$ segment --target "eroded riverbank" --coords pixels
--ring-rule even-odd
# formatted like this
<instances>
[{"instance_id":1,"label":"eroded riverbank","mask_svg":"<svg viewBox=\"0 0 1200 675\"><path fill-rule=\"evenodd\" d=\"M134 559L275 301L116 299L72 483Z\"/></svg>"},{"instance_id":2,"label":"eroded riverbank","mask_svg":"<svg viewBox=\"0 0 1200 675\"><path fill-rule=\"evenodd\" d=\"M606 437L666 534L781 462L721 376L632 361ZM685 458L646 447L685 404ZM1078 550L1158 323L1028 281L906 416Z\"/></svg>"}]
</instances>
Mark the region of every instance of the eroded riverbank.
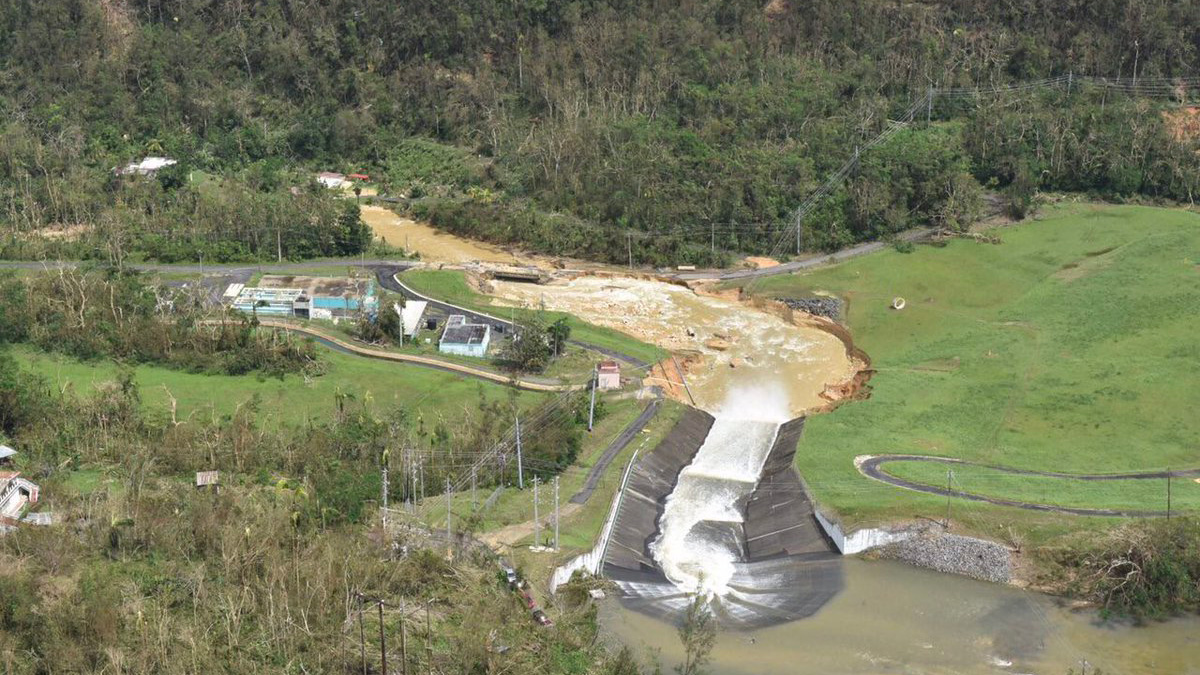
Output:
<instances>
[{"instance_id":1,"label":"eroded riverbank","mask_svg":"<svg viewBox=\"0 0 1200 675\"><path fill-rule=\"evenodd\" d=\"M866 364L851 353L843 339L822 325L789 321L781 315L723 295L703 295L686 287L647 279L585 276L538 285L499 281L491 283L494 293L503 301L519 305L569 312L589 322L625 332L679 354L696 407L718 412L735 387L748 390L765 385L781 387L779 394L792 418L829 405L833 393L851 385Z\"/></svg>"}]
</instances>

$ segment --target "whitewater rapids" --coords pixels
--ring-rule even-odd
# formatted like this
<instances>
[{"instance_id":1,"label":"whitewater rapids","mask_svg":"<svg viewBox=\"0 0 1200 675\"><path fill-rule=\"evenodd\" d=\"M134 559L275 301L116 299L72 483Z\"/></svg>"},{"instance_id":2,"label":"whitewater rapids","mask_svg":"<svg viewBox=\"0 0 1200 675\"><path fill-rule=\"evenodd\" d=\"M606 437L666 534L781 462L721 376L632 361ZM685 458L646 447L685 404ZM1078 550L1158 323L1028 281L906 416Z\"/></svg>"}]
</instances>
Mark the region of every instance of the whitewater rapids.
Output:
<instances>
[{"instance_id":1,"label":"whitewater rapids","mask_svg":"<svg viewBox=\"0 0 1200 675\"><path fill-rule=\"evenodd\" d=\"M676 487L666 501L659 525L660 535L650 548L666 577L680 589L690 594L700 594L712 600L729 592L729 582L735 572L735 564L743 558L743 505L755 487L782 423L788 420L787 396L782 387L759 385L753 388L739 388L731 391L725 405L717 412L713 426L691 463L681 471Z\"/></svg>"}]
</instances>

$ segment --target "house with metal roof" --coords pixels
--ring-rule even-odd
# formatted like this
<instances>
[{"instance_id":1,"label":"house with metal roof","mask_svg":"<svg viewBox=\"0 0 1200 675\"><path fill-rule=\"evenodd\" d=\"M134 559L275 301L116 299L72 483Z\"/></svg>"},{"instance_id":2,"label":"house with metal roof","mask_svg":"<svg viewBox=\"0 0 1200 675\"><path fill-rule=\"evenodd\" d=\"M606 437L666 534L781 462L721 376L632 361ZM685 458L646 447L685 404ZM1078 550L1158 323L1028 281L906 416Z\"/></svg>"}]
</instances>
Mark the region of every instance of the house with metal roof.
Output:
<instances>
[{"instance_id":1,"label":"house with metal roof","mask_svg":"<svg viewBox=\"0 0 1200 675\"><path fill-rule=\"evenodd\" d=\"M0 528L14 526L19 520L26 507L37 502L39 495L39 487L15 471L0 471Z\"/></svg>"},{"instance_id":2,"label":"house with metal roof","mask_svg":"<svg viewBox=\"0 0 1200 675\"><path fill-rule=\"evenodd\" d=\"M439 344L439 352L458 355L478 357L485 357L490 343L491 332L489 325L467 323L465 315L452 315L448 319Z\"/></svg>"}]
</instances>

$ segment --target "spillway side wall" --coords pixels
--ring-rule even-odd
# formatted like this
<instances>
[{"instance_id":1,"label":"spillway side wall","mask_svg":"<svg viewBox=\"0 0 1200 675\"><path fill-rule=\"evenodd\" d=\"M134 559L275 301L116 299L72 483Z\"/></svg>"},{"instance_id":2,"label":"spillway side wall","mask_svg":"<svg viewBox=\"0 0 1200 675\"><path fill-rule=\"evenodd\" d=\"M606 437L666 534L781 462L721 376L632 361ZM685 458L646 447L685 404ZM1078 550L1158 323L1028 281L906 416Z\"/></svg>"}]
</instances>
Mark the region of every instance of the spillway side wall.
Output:
<instances>
[{"instance_id":1,"label":"spillway side wall","mask_svg":"<svg viewBox=\"0 0 1200 675\"><path fill-rule=\"evenodd\" d=\"M649 548L659 533L659 524L667 498L675 488L680 471L691 463L707 436L715 420L710 414L695 409L688 409L665 438L648 454L643 455L631 473L621 505L615 521L603 565L610 576L616 571L608 568L615 567L630 571L660 574Z\"/></svg>"},{"instance_id":2,"label":"spillway side wall","mask_svg":"<svg viewBox=\"0 0 1200 675\"><path fill-rule=\"evenodd\" d=\"M812 503L793 465L793 461L805 422L805 418L797 418L781 426L764 466L761 479L745 505L744 529L746 538L745 551L746 560L751 562L789 555L832 553L838 550L817 521Z\"/></svg>"}]
</instances>

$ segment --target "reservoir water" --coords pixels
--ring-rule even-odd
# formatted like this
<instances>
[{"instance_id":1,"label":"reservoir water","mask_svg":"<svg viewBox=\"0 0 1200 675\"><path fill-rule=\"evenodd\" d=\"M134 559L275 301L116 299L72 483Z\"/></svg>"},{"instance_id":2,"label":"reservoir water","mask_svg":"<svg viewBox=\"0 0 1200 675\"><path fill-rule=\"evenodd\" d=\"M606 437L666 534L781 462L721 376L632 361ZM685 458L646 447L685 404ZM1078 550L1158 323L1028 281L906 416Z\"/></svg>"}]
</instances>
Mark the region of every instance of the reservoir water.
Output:
<instances>
[{"instance_id":1,"label":"reservoir water","mask_svg":"<svg viewBox=\"0 0 1200 675\"><path fill-rule=\"evenodd\" d=\"M893 562L845 559L845 589L813 617L756 631L721 631L709 670L713 675L870 675L881 674L924 675L990 675L1005 674L1066 675L1071 668L1078 674L1085 660L1090 674L1098 668L1106 675L1200 675L1200 619L1186 618L1138 627L1118 622L1102 622L1096 612L1067 610L1054 598L1021 589L932 572ZM650 650L656 650L667 673L682 657L675 626L627 609L614 599L602 606L601 621L606 632L648 659Z\"/></svg>"}]
</instances>

